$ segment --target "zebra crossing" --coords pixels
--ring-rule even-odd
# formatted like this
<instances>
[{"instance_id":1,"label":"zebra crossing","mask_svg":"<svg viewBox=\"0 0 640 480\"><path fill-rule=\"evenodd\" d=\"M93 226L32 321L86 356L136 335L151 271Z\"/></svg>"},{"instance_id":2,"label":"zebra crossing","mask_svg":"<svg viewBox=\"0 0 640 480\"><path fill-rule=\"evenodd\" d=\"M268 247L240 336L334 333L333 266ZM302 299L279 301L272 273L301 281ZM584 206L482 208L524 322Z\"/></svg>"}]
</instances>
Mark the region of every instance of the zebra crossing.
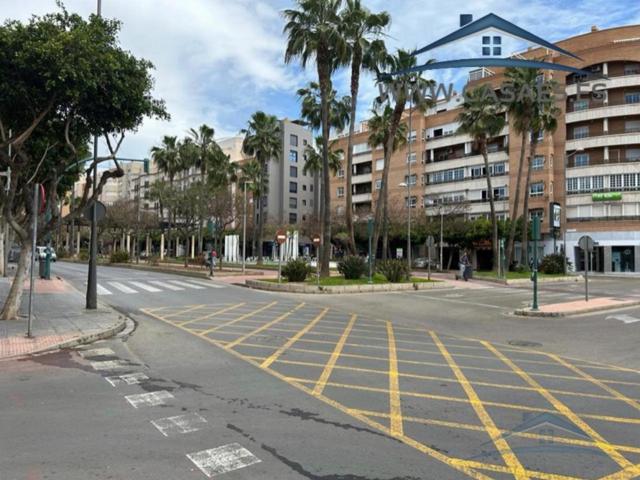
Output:
<instances>
[{"instance_id":1,"label":"zebra crossing","mask_svg":"<svg viewBox=\"0 0 640 480\"><path fill-rule=\"evenodd\" d=\"M122 294L151 293L159 293L167 291L183 291L191 289L196 290L205 290L207 287L217 289L226 287L224 285L206 281L189 280L121 280L119 281L106 281L97 285L97 293L104 296L116 293Z\"/></svg>"}]
</instances>

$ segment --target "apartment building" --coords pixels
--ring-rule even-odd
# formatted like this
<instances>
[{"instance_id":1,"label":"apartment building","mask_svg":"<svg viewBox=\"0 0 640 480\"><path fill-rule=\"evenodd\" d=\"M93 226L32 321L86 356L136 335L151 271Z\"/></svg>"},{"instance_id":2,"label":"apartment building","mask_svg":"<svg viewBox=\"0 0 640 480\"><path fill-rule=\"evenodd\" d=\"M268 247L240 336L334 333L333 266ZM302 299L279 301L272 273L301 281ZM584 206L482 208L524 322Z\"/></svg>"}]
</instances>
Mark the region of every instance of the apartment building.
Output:
<instances>
[{"instance_id":1,"label":"apartment building","mask_svg":"<svg viewBox=\"0 0 640 480\"><path fill-rule=\"evenodd\" d=\"M558 83L561 94L556 98L561 112L555 133L540 135L536 154L532 162L528 217L539 216L542 222L544 252L561 251L566 242L567 255L578 271L584 269L584 257L578 246L579 238L588 234L598 243L590 263L592 270L603 272L640 272L640 25L599 30L593 26L590 32L561 41L556 44L578 56L577 60L538 48L517 54L522 58L540 59L580 68L593 74L583 76L548 70L544 75ZM456 133L459 125L457 120L463 101L462 96L454 96L423 114L413 112L409 144L393 154L389 182L391 204L414 208L418 215L434 216L444 212L464 215L468 220L489 214L489 206L483 162L469 137ZM498 216L507 217L512 213L522 138L516 133L511 120L506 116L507 126L489 145L490 170ZM367 216L371 210L381 184L382 150L371 150L367 143L368 132L365 123L356 135L354 154L353 201L356 215ZM486 82L497 88L504 80L503 70L482 68L469 73L468 89ZM332 200L338 209L344 208L344 178L334 178L331 188ZM550 206L554 202L562 207L561 228L553 232L550 225ZM338 138L338 148L346 149L347 138ZM407 195L407 188L399 185L407 182L411 185L411 196Z\"/></svg>"}]
</instances>

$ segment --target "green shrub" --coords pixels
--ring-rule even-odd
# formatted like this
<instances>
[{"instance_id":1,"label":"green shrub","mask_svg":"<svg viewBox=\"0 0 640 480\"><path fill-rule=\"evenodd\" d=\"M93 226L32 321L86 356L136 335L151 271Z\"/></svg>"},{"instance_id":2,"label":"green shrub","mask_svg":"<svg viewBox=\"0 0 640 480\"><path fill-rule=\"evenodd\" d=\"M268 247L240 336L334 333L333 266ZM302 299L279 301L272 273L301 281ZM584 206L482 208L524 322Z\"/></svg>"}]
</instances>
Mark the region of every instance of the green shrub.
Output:
<instances>
[{"instance_id":1,"label":"green shrub","mask_svg":"<svg viewBox=\"0 0 640 480\"><path fill-rule=\"evenodd\" d=\"M89 253L87 249L80 249L78 256L79 260L84 261L88 261L89 259Z\"/></svg>"},{"instance_id":2,"label":"green shrub","mask_svg":"<svg viewBox=\"0 0 640 480\"><path fill-rule=\"evenodd\" d=\"M562 254L551 254L545 256L542 260L539 265L539 272L547 274L560 274L564 273L564 259ZM570 263L567 259L567 269L569 269Z\"/></svg>"},{"instance_id":3,"label":"green shrub","mask_svg":"<svg viewBox=\"0 0 640 480\"><path fill-rule=\"evenodd\" d=\"M345 279L352 280L356 280L361 278L367 271L367 264L364 258L359 256L345 256L338 264L338 271L343 275Z\"/></svg>"},{"instance_id":4,"label":"green shrub","mask_svg":"<svg viewBox=\"0 0 640 480\"><path fill-rule=\"evenodd\" d=\"M406 261L397 259L393 259L389 260L381 260L376 263L376 268L378 272L384 275L389 282L394 283L398 283L408 279L409 275L409 269Z\"/></svg>"},{"instance_id":5,"label":"green shrub","mask_svg":"<svg viewBox=\"0 0 640 480\"><path fill-rule=\"evenodd\" d=\"M112 263L128 263L129 261L129 256L128 252L121 250L119 250L111 253L109 262Z\"/></svg>"},{"instance_id":6,"label":"green shrub","mask_svg":"<svg viewBox=\"0 0 640 480\"><path fill-rule=\"evenodd\" d=\"M157 255L151 255L147 260L148 263L153 266L157 266L159 265L160 257Z\"/></svg>"},{"instance_id":7,"label":"green shrub","mask_svg":"<svg viewBox=\"0 0 640 480\"><path fill-rule=\"evenodd\" d=\"M313 269L309 266L305 260L300 258L294 260L290 260L282 269L282 276L290 282L304 282L309 274L310 275Z\"/></svg>"}]
</instances>

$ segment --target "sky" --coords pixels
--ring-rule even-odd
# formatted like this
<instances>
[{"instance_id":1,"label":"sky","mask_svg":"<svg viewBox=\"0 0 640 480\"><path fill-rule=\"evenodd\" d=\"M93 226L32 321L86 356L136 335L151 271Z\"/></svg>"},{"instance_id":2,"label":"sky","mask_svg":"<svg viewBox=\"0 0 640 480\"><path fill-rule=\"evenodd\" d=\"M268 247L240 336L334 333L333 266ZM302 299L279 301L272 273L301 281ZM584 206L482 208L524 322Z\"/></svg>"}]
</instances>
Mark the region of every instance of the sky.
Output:
<instances>
[{"instance_id":1,"label":"sky","mask_svg":"<svg viewBox=\"0 0 640 480\"><path fill-rule=\"evenodd\" d=\"M102 15L122 21L120 44L135 55L151 61L154 65L154 95L165 100L171 117L170 121L146 120L138 131L127 136L118 155L133 158L148 158L150 148L160 143L163 135L185 136L189 128L205 123L215 128L217 139L237 135L253 112L262 110L282 118L299 119L300 107L295 92L316 77L312 63L305 71L296 64L284 64L286 37L283 33L282 10L294 7L294 0L102 0ZM589 31L593 24L601 28L640 23L640 1L629 0L446 0L362 0L371 11L387 10L393 18L385 40L391 49L402 48L410 50L427 45L458 28L460 13L474 14L475 20L489 13L494 13L551 42ZM32 15L40 15L57 9L55 0L0 0L0 19L26 20ZM359 119L366 119L377 91L374 80L370 75L364 75L359 98ZM453 47L442 48L429 55L438 60L453 58L474 50L476 46L464 42ZM97 0L63 0L67 10L86 16L95 11ZM460 89L469 70L448 70L435 73L435 80L454 83ZM335 73L334 85L340 96L349 94L349 71L343 70ZM504 50L517 51L525 49L528 45L509 41Z\"/></svg>"}]
</instances>

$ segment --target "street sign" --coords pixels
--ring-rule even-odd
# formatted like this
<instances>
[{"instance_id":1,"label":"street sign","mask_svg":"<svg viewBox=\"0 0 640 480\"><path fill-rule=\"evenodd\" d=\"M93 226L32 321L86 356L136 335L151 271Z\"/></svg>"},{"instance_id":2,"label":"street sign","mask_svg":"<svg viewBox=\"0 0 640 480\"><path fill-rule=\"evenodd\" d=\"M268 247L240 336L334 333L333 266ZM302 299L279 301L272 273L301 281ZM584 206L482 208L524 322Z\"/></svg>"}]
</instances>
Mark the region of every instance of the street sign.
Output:
<instances>
[{"instance_id":1,"label":"street sign","mask_svg":"<svg viewBox=\"0 0 640 480\"><path fill-rule=\"evenodd\" d=\"M583 251L592 252L594 248L595 243L592 237L585 235L580 238L578 243L580 247Z\"/></svg>"},{"instance_id":2,"label":"street sign","mask_svg":"<svg viewBox=\"0 0 640 480\"><path fill-rule=\"evenodd\" d=\"M275 238L277 243L281 245L286 242L287 237L286 232L283 230L279 230L276 232L276 236Z\"/></svg>"},{"instance_id":3,"label":"street sign","mask_svg":"<svg viewBox=\"0 0 640 480\"><path fill-rule=\"evenodd\" d=\"M96 221L100 221L104 219L106 215L106 207L101 201L95 201L96 211ZM93 207L88 205L83 212L83 217L88 221L92 221Z\"/></svg>"},{"instance_id":4,"label":"street sign","mask_svg":"<svg viewBox=\"0 0 640 480\"><path fill-rule=\"evenodd\" d=\"M435 244L435 241L433 236L431 235L429 235L426 240L426 245L428 248L432 248Z\"/></svg>"}]
</instances>

